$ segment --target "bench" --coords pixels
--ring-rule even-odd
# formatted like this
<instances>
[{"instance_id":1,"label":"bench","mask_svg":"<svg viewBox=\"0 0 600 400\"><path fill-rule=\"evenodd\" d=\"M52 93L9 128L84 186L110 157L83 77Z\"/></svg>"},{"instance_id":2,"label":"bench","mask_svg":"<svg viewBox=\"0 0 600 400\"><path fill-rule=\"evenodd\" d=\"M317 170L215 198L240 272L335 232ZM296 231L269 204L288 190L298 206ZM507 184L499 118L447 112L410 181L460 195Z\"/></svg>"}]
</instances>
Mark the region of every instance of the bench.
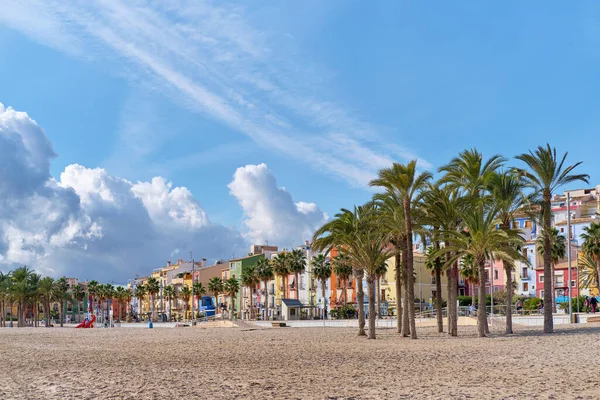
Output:
<instances>
[{"instance_id":1,"label":"bench","mask_svg":"<svg viewBox=\"0 0 600 400\"><path fill-rule=\"evenodd\" d=\"M593 317L588 317L587 320L588 323L599 322L600 322L600 316L591 316Z\"/></svg>"},{"instance_id":2,"label":"bench","mask_svg":"<svg viewBox=\"0 0 600 400\"><path fill-rule=\"evenodd\" d=\"M272 327L278 328L285 327L286 327L286 323L282 322L272 322Z\"/></svg>"}]
</instances>

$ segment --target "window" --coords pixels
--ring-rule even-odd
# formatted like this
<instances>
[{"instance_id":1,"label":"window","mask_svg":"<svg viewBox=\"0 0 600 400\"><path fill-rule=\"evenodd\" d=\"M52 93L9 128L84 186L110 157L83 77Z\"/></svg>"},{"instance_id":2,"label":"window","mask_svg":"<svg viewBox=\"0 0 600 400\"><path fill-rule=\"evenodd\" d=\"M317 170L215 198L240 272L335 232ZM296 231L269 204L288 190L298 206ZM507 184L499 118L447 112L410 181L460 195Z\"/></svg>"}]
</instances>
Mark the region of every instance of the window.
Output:
<instances>
[{"instance_id":1,"label":"window","mask_svg":"<svg viewBox=\"0 0 600 400\"><path fill-rule=\"evenodd\" d=\"M527 256L527 248L523 248L522 251L522 256L526 258Z\"/></svg>"},{"instance_id":2,"label":"window","mask_svg":"<svg viewBox=\"0 0 600 400\"><path fill-rule=\"evenodd\" d=\"M544 290L541 290L540 293L540 297L543 298L544 296Z\"/></svg>"},{"instance_id":3,"label":"window","mask_svg":"<svg viewBox=\"0 0 600 400\"><path fill-rule=\"evenodd\" d=\"M499 279L499 273L498 269L495 269L494 272L494 279L497 280Z\"/></svg>"},{"instance_id":4,"label":"window","mask_svg":"<svg viewBox=\"0 0 600 400\"><path fill-rule=\"evenodd\" d=\"M571 287L576 287L576 281L575 280L571 280Z\"/></svg>"},{"instance_id":5,"label":"window","mask_svg":"<svg viewBox=\"0 0 600 400\"><path fill-rule=\"evenodd\" d=\"M528 278L528 271L527 267L523 267L521 273L521 278L526 279Z\"/></svg>"},{"instance_id":6,"label":"window","mask_svg":"<svg viewBox=\"0 0 600 400\"><path fill-rule=\"evenodd\" d=\"M532 227L532 221L530 220L526 221L525 222L525 228L527 228L531 229Z\"/></svg>"},{"instance_id":7,"label":"window","mask_svg":"<svg viewBox=\"0 0 600 400\"><path fill-rule=\"evenodd\" d=\"M524 292L528 292L529 290L529 286L527 282L523 283L523 290Z\"/></svg>"},{"instance_id":8,"label":"window","mask_svg":"<svg viewBox=\"0 0 600 400\"><path fill-rule=\"evenodd\" d=\"M564 228L561 227L560 230L561 233L564 233Z\"/></svg>"},{"instance_id":9,"label":"window","mask_svg":"<svg viewBox=\"0 0 600 400\"><path fill-rule=\"evenodd\" d=\"M544 282L544 275L539 275L539 282Z\"/></svg>"}]
</instances>

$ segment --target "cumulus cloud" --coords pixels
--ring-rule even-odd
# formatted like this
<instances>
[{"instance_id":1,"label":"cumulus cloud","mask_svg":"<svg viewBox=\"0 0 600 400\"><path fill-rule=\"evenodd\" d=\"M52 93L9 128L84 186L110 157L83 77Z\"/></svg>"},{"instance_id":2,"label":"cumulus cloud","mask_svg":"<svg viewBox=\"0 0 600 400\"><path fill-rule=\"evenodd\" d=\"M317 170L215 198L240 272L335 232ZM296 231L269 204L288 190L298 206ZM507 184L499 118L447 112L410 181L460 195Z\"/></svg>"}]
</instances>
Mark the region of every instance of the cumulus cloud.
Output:
<instances>
[{"instance_id":1,"label":"cumulus cloud","mask_svg":"<svg viewBox=\"0 0 600 400\"><path fill-rule=\"evenodd\" d=\"M328 219L327 214L321 211L316 204L301 201L294 202L290 193L284 187L278 187L275 177L265 163L257 165L249 165L237 169L229 186L231 194L236 197L244 213L244 223L247 229L246 236L254 243L262 243L267 242L289 248L309 239L317 228Z\"/></svg>"},{"instance_id":2,"label":"cumulus cloud","mask_svg":"<svg viewBox=\"0 0 600 400\"><path fill-rule=\"evenodd\" d=\"M180 249L192 250L199 256L214 260L246 248L246 243L237 231L211 223L201 206L188 189L174 186L158 176L150 182L132 182L109 174L106 170L98 168L92 169L76 164L67 166L57 182L49 173L50 163L55 156L52 146L42 128L25 113L6 108L0 102L0 269L6 270L25 263L39 272L55 276L66 275L121 283L138 273L146 274L153 268L161 266L169 255L178 253Z\"/></svg>"}]
</instances>

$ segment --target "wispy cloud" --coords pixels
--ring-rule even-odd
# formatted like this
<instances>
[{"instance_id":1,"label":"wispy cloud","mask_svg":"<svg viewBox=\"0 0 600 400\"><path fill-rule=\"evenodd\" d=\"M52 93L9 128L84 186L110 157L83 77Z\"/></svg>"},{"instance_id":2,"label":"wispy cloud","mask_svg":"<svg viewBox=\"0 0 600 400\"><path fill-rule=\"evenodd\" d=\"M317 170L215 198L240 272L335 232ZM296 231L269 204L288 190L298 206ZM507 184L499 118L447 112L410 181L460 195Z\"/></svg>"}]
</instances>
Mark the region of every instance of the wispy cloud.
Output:
<instances>
[{"instance_id":1,"label":"wispy cloud","mask_svg":"<svg viewBox=\"0 0 600 400\"><path fill-rule=\"evenodd\" d=\"M248 24L244 8L212 2L182 1L137 1L132 3L115 0L81 1L29 1L16 2L3 1L0 22L22 31L34 39L75 55L94 58L111 58L126 65L125 70L136 80L143 79L192 110L224 124L248 136L259 145L303 161L317 169L343 179L355 186L364 186L377 169L389 164L391 160L413 158L409 150L398 145L390 146L377 134L378 128L356 117L357 113L328 99L318 97L321 71L286 53L282 40L289 40L284 33L261 32ZM429 164L423 160L421 164L425 167Z\"/></svg>"}]
</instances>

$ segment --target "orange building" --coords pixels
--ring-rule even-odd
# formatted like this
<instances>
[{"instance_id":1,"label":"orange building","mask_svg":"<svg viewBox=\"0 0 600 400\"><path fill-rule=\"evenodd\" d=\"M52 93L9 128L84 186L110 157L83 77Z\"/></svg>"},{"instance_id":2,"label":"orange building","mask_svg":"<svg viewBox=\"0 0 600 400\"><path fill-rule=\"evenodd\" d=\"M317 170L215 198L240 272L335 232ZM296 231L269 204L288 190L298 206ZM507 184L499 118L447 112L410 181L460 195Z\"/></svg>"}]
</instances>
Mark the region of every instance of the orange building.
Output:
<instances>
[{"instance_id":1,"label":"orange building","mask_svg":"<svg viewBox=\"0 0 600 400\"><path fill-rule=\"evenodd\" d=\"M355 303L357 302L356 295L356 280L353 275L349 279L347 285L338 278L334 272L334 268L332 264L332 272L330 280L330 297L329 301L330 305L330 309L336 309L340 308L344 305L344 301L349 304ZM340 254L336 247L330 251L330 262L332 262L335 257ZM346 296L346 300L344 299L344 295Z\"/></svg>"}]
</instances>

